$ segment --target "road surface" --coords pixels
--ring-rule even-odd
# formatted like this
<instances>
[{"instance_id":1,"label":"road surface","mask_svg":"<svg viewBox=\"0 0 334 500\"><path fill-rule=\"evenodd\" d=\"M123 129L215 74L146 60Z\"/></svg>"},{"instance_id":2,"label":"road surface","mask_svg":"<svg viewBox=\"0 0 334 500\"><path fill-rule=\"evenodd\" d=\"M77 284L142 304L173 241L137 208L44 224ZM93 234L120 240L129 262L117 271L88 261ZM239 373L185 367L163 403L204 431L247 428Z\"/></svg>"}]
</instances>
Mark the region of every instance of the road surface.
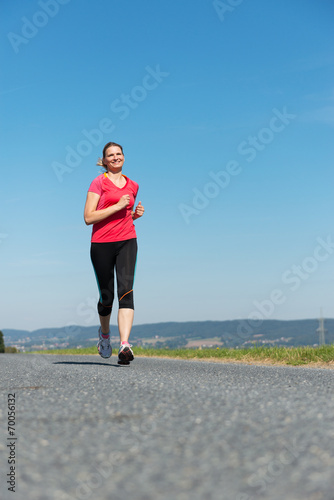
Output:
<instances>
[{"instance_id":1,"label":"road surface","mask_svg":"<svg viewBox=\"0 0 334 500\"><path fill-rule=\"evenodd\" d=\"M71 356L19 354L0 354L1 405L1 425L0 456L1 475L0 498L20 500L231 500L334 500L334 371L323 369L259 366L165 359L138 358L128 367L117 366L115 355L107 361L97 356ZM14 414L10 418L11 437L8 428L8 397ZM10 477L15 492L8 490ZM15 459L15 465L10 465L7 461Z\"/></svg>"}]
</instances>

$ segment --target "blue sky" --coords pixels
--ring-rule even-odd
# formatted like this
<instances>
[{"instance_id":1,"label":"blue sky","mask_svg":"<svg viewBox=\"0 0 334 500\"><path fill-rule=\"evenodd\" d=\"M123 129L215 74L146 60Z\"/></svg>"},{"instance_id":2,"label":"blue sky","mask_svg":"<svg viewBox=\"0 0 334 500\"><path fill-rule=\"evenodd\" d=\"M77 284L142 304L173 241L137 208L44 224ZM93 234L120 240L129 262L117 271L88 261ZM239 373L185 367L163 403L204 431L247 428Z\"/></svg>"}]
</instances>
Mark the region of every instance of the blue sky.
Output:
<instances>
[{"instance_id":1,"label":"blue sky","mask_svg":"<svg viewBox=\"0 0 334 500\"><path fill-rule=\"evenodd\" d=\"M1 57L3 69L0 88L1 106L0 261L1 291L0 328L33 329L74 324L86 326L97 324L97 287L89 256L91 228L83 223L83 209L89 183L100 173L96 163L105 143L111 140L123 144L125 155L124 173L140 184L139 197L147 212L136 224L139 248L135 288L135 324L171 321L246 319L252 320L318 318L321 306L325 317L334 317L333 302L334 239L333 220L333 137L334 111L333 30L334 6L332 0L275 0L177 1L135 0L87 2L75 0L16 1L1 3ZM116 308L111 321L116 324Z\"/></svg>"}]
</instances>

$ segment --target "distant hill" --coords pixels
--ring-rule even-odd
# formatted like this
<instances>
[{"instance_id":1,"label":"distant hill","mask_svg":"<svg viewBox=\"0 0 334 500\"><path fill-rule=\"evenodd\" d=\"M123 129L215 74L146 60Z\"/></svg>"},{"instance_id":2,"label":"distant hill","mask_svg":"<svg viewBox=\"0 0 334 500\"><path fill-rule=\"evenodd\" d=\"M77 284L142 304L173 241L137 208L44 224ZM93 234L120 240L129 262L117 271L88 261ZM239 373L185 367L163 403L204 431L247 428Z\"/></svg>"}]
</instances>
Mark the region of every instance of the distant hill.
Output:
<instances>
[{"instance_id":1,"label":"distant hill","mask_svg":"<svg viewBox=\"0 0 334 500\"><path fill-rule=\"evenodd\" d=\"M225 345L229 347L235 347L245 345L252 342L294 346L301 345L313 345L318 343L319 337L317 332L318 324L318 319L308 319L304 320L290 320L286 321L276 320L264 320L257 325L247 320L184 322L170 322L136 325L132 328L131 338L132 342L148 339L172 339L178 339L179 345L186 344L186 340L210 339L217 338ZM43 342L47 344L66 341L70 346L83 345L91 345L96 341L98 326L89 327L74 325L60 328L45 328L32 331L8 329L3 329L5 344L9 345L24 340L26 346ZM326 335L326 344L334 344L334 319L325 319ZM111 335L118 335L117 329L114 325L111 331Z\"/></svg>"}]
</instances>

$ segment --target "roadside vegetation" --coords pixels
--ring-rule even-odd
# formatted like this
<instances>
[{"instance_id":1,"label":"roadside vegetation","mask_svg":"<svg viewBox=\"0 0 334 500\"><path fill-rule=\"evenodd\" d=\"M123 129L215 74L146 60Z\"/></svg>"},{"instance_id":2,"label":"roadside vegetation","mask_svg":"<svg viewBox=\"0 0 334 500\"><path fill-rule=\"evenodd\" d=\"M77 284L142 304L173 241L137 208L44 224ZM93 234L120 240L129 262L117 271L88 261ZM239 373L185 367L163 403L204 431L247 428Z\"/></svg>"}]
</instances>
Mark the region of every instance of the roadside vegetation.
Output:
<instances>
[{"instance_id":1,"label":"roadside vegetation","mask_svg":"<svg viewBox=\"0 0 334 500\"><path fill-rule=\"evenodd\" d=\"M334 368L334 345L325 345L317 347L306 346L294 347L255 347L244 349L220 348L187 349L183 348L175 349L166 349L135 347L133 349L135 357L145 356L148 357L164 357L180 359L216 361L219 362L238 362L254 364L272 364L291 365L295 366L302 365L307 365L328 366L328 368ZM90 355L97 355L97 351L95 346L86 348L39 351L37 353L46 354ZM117 353L117 346L112 352Z\"/></svg>"},{"instance_id":2,"label":"roadside vegetation","mask_svg":"<svg viewBox=\"0 0 334 500\"><path fill-rule=\"evenodd\" d=\"M16 348L14 347L9 346L7 347L5 346L3 333L4 332L0 331L0 353L14 353L18 352Z\"/></svg>"}]
</instances>

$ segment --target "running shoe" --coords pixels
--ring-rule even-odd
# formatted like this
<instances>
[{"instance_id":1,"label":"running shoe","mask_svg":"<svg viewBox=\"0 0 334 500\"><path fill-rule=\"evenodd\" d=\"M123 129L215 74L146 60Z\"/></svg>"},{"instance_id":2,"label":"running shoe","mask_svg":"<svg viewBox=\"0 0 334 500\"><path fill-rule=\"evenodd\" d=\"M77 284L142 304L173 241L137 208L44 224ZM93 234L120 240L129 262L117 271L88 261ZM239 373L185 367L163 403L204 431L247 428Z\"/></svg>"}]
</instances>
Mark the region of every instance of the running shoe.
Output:
<instances>
[{"instance_id":1,"label":"running shoe","mask_svg":"<svg viewBox=\"0 0 334 500\"><path fill-rule=\"evenodd\" d=\"M126 365L130 364L130 361L133 361L134 357L132 349L131 350L132 345L128 344L122 344L119 349L118 356L118 364L126 364Z\"/></svg>"},{"instance_id":2,"label":"running shoe","mask_svg":"<svg viewBox=\"0 0 334 500\"><path fill-rule=\"evenodd\" d=\"M112 352L112 348L110 342L110 336L107 338L103 338L101 334L101 328L99 328L99 339L97 344L97 348L99 353L102 358L108 358L111 356Z\"/></svg>"}]
</instances>

